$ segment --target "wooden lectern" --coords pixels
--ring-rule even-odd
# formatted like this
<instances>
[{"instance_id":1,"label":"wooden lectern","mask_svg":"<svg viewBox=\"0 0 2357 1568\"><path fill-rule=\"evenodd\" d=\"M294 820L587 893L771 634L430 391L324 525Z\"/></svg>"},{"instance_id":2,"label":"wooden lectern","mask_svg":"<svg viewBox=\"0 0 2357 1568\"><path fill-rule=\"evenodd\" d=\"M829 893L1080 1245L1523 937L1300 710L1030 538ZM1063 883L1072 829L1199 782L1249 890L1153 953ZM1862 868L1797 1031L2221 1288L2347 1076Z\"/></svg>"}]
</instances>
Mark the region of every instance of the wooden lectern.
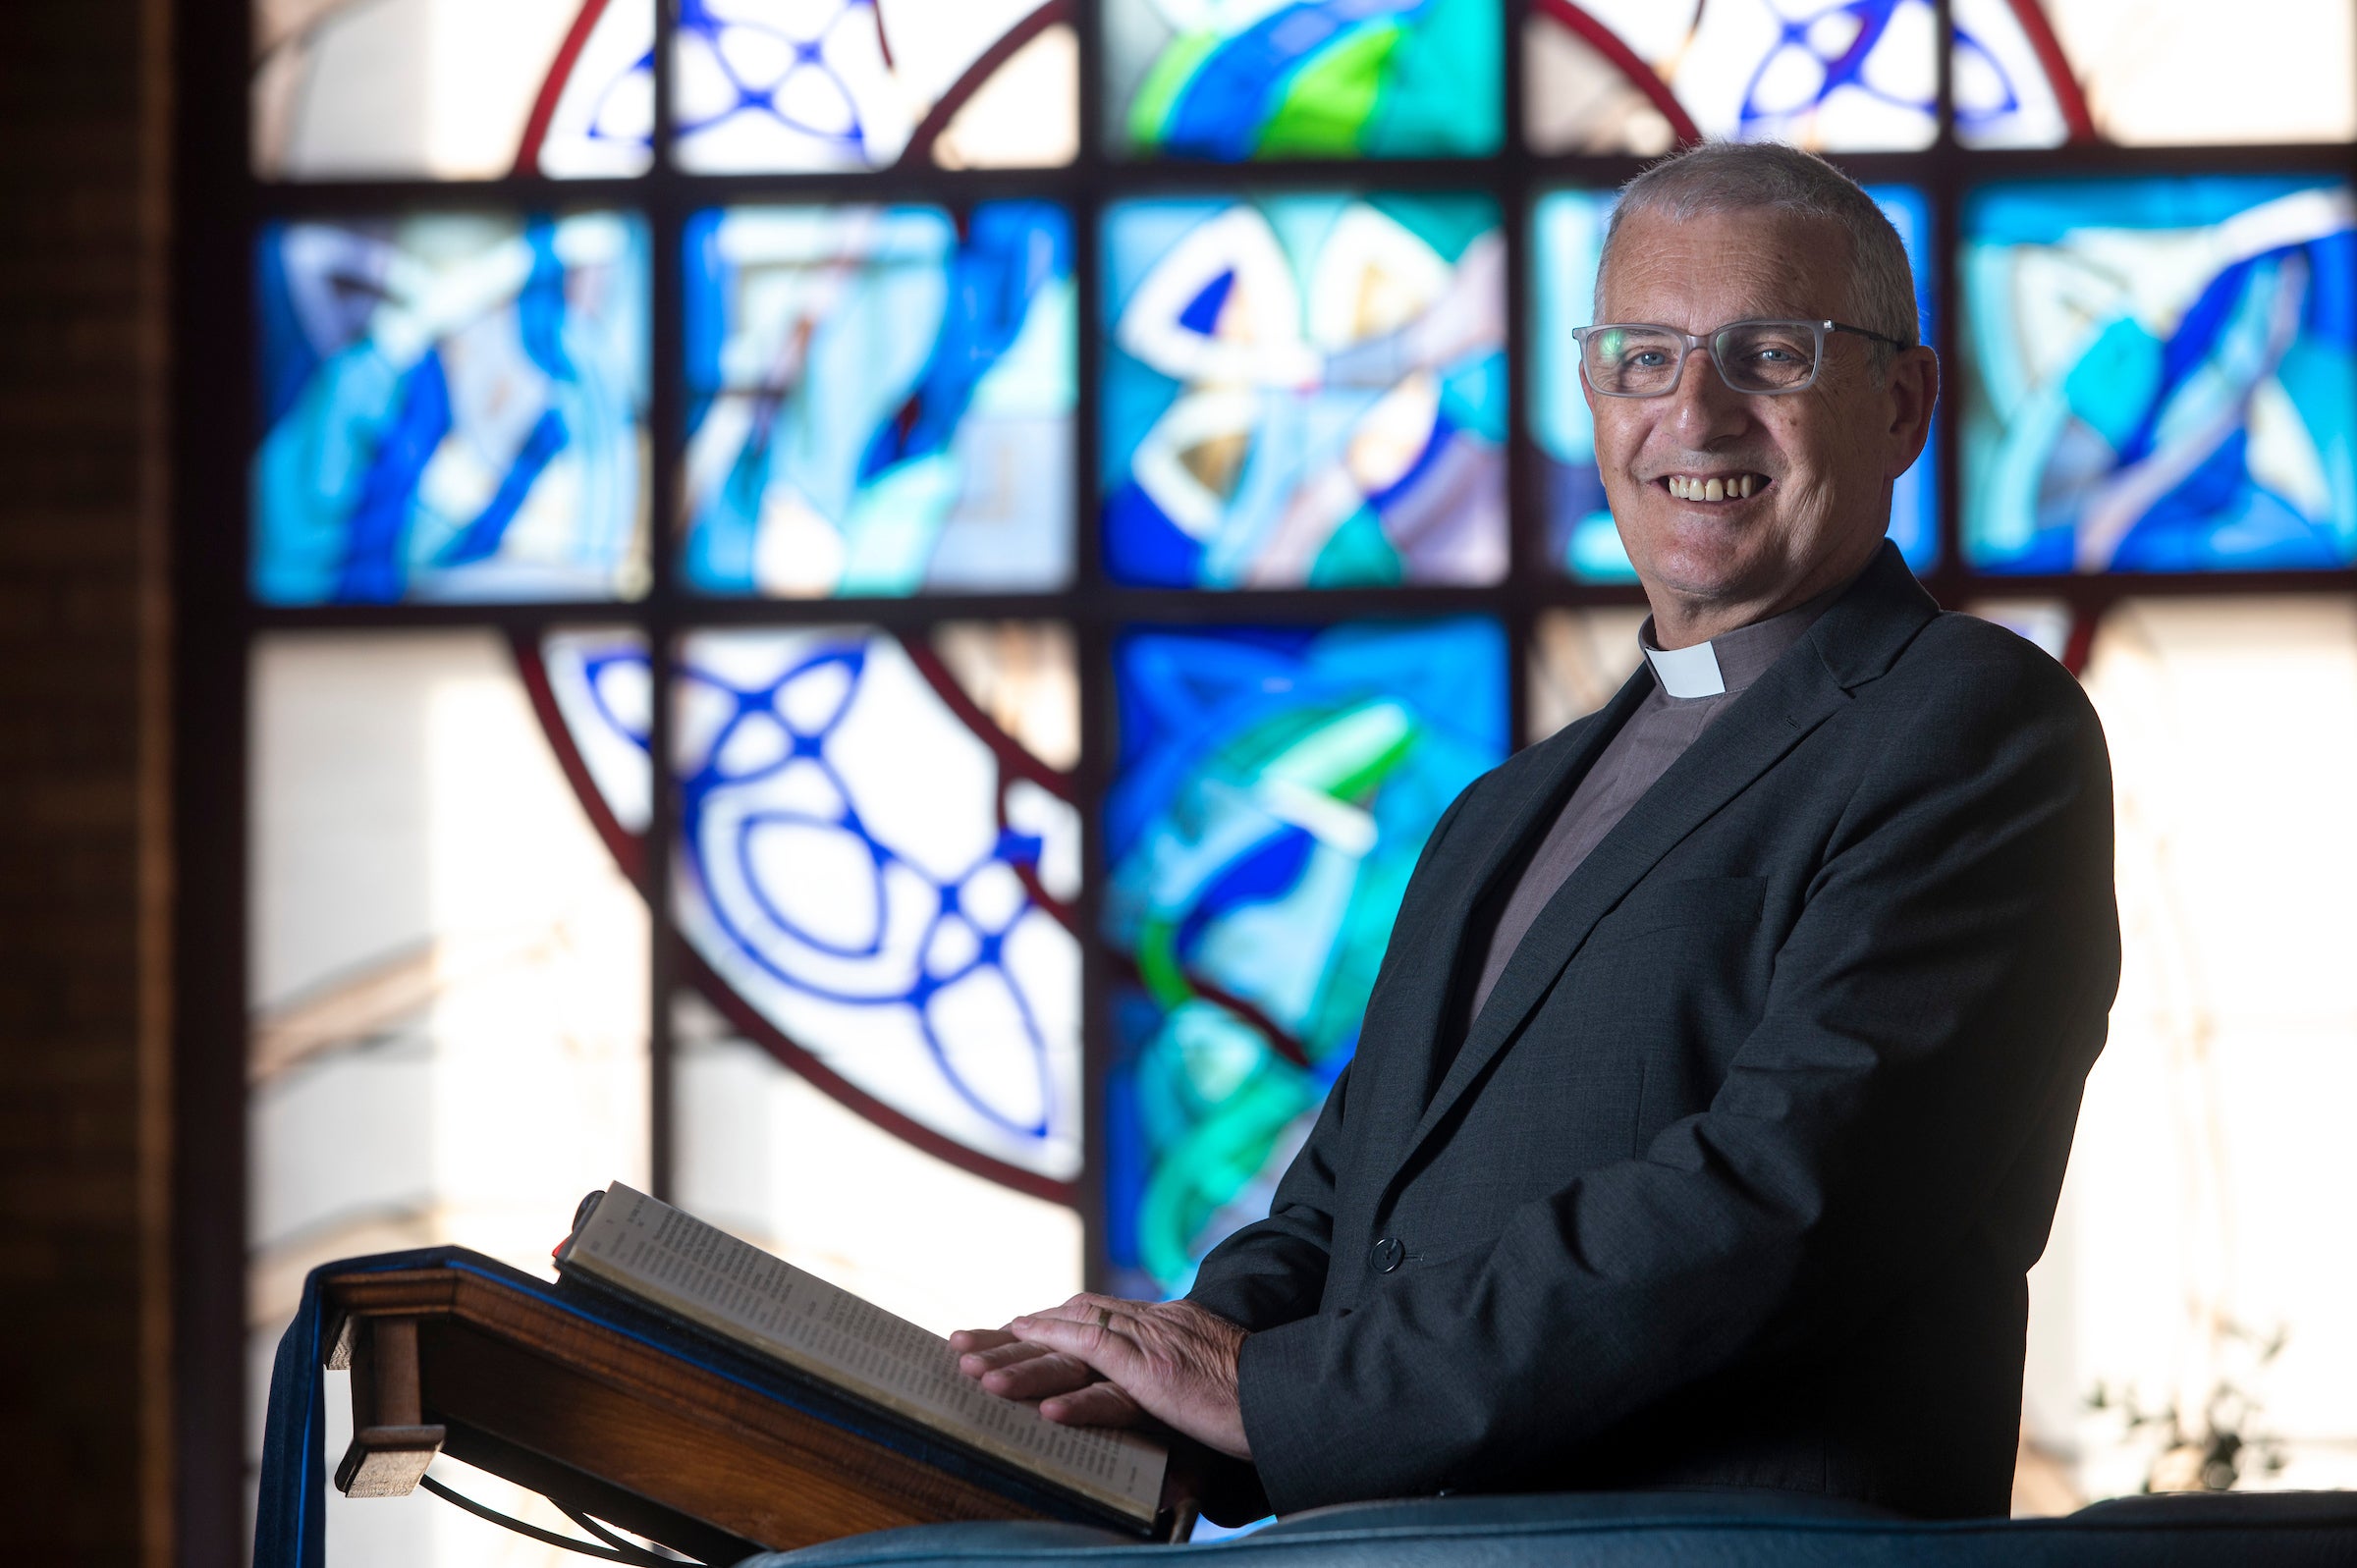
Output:
<instances>
[{"instance_id":1,"label":"wooden lectern","mask_svg":"<svg viewBox=\"0 0 2357 1568\"><path fill-rule=\"evenodd\" d=\"M476 1270L424 1269L332 1274L325 1279L327 1366L351 1371L355 1438L335 1472L336 1485L350 1496L403 1495L413 1489L438 1451L544 1494L561 1507L602 1520L710 1564L890 1527L964 1520L1064 1519L1138 1534L1135 1523L910 1431L786 1368L753 1366L716 1346L682 1354L678 1328L602 1304L594 1314L568 1309L559 1287L528 1289ZM1176 1453L1151 1540L1183 1539L1193 1520L1191 1487Z\"/></svg>"}]
</instances>

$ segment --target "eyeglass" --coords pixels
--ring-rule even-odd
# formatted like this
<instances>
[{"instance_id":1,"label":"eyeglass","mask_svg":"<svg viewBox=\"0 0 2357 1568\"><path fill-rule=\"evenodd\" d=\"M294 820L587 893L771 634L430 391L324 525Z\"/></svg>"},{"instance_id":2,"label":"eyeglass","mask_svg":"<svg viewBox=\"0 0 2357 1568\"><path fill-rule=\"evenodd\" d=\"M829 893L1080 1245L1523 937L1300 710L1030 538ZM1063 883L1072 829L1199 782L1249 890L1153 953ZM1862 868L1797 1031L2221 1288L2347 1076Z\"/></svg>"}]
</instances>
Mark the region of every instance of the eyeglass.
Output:
<instances>
[{"instance_id":1,"label":"eyeglass","mask_svg":"<svg viewBox=\"0 0 2357 1568\"><path fill-rule=\"evenodd\" d=\"M1650 399L1673 393L1679 384L1686 358L1694 350L1706 350L1725 384L1737 393L1768 396L1803 392L1816 381L1828 332L1850 333L1903 350L1912 345L1870 330L1834 321L1747 320L1727 324L1700 336L1659 325L1612 323L1576 328L1571 334L1580 346L1581 370L1589 386L1602 396Z\"/></svg>"}]
</instances>

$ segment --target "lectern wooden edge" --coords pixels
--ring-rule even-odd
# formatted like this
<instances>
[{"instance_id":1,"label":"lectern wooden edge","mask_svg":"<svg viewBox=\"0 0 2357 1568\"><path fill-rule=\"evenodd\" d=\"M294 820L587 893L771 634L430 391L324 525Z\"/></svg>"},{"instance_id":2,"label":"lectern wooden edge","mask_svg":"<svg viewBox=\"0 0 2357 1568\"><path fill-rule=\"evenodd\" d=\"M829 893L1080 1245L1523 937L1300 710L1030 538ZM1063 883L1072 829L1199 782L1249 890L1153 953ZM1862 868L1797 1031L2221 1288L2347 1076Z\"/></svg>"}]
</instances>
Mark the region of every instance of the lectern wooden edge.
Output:
<instances>
[{"instance_id":1,"label":"lectern wooden edge","mask_svg":"<svg viewBox=\"0 0 2357 1568\"><path fill-rule=\"evenodd\" d=\"M355 1497L408 1494L441 1452L709 1564L897 1526L970 1520L1058 1519L1090 1524L1160 1541L1186 1539L1194 1520L1195 1467L1177 1450L1151 1532L1094 1503L963 1450L786 1368L754 1364L725 1347L699 1345L691 1358L664 1341L680 1331L623 1311L577 1312L552 1297L558 1288L526 1289L485 1272L445 1267L326 1276L326 1366L352 1372L354 1439L334 1472L338 1488Z\"/></svg>"}]
</instances>

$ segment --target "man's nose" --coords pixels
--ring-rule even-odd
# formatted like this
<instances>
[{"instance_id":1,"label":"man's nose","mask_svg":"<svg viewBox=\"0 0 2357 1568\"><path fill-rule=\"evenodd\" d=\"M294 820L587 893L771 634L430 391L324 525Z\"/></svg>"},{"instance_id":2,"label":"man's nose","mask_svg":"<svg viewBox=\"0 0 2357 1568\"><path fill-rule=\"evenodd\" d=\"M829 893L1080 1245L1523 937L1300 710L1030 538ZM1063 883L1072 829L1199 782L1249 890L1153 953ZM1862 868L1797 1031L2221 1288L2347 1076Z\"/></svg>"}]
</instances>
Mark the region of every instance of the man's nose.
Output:
<instances>
[{"instance_id":1,"label":"man's nose","mask_svg":"<svg viewBox=\"0 0 2357 1568\"><path fill-rule=\"evenodd\" d=\"M1751 419L1750 399L1727 386L1707 345L1689 349L1676 387L1669 396L1672 406L1668 418L1675 435L1691 450L1703 450L1717 441L1739 432Z\"/></svg>"}]
</instances>

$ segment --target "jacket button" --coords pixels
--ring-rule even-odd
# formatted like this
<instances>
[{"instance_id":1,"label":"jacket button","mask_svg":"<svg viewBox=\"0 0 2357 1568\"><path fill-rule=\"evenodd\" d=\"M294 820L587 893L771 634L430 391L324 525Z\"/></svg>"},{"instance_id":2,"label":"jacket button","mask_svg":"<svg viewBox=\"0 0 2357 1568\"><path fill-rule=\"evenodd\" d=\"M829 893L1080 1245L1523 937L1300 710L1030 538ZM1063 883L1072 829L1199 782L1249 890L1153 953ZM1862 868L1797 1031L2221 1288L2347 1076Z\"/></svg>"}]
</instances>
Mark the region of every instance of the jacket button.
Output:
<instances>
[{"instance_id":1,"label":"jacket button","mask_svg":"<svg viewBox=\"0 0 2357 1568\"><path fill-rule=\"evenodd\" d=\"M1377 1272L1388 1273L1397 1270L1404 1259L1404 1246L1397 1237L1384 1237L1374 1243L1371 1252L1372 1267Z\"/></svg>"}]
</instances>

